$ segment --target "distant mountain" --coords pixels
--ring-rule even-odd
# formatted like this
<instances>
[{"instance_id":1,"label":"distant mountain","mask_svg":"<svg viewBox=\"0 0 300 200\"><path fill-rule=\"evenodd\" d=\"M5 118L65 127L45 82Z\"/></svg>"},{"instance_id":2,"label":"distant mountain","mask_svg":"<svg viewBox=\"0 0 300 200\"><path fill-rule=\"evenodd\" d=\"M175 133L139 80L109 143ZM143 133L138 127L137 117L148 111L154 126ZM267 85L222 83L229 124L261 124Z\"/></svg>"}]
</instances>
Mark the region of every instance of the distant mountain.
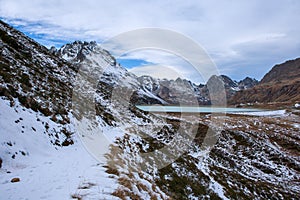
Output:
<instances>
[{"instance_id":1,"label":"distant mountain","mask_svg":"<svg viewBox=\"0 0 300 200\"><path fill-rule=\"evenodd\" d=\"M165 101L164 105L165 104L177 105L180 104L191 105L200 104L205 105L210 104L209 97L202 93L200 89L204 87L204 85L197 85L188 80L179 78L175 80L162 79L158 79L148 76L142 76L138 78L138 79L144 91L149 92L157 96Z\"/></svg>"},{"instance_id":2,"label":"distant mountain","mask_svg":"<svg viewBox=\"0 0 300 200\"><path fill-rule=\"evenodd\" d=\"M223 75L217 76L218 75L213 75L206 84L202 84L198 85L188 80L179 78L175 80L161 79L156 79L152 77L148 76L144 76L138 77L138 81L140 82L141 86L144 90L152 93L165 101L166 104L183 104L190 105L196 103L191 99L197 100L200 105L211 105L210 92L207 85L213 85L217 83L224 86L225 91L228 98L232 97L238 91L252 88L253 87L258 84L257 80L248 77L238 82L233 80L227 76ZM190 96L192 98L186 98Z\"/></svg>"},{"instance_id":3,"label":"distant mountain","mask_svg":"<svg viewBox=\"0 0 300 200\"><path fill-rule=\"evenodd\" d=\"M281 64L275 65L263 78L256 86L251 89L246 90L237 92L230 100L231 104L262 102L260 103L277 102L281 102L294 103L300 101L300 58L296 58L298 59L288 61Z\"/></svg>"},{"instance_id":4,"label":"distant mountain","mask_svg":"<svg viewBox=\"0 0 300 200\"><path fill-rule=\"evenodd\" d=\"M249 89L253 87L259 83L259 81L253 78L247 77L246 78L238 82L238 86L240 90L242 90Z\"/></svg>"},{"instance_id":5,"label":"distant mountain","mask_svg":"<svg viewBox=\"0 0 300 200\"><path fill-rule=\"evenodd\" d=\"M260 82L260 84L277 83L281 82L286 81L296 80L300 78L300 58L298 58L296 59L287 61L281 64L278 64L273 67L263 78Z\"/></svg>"}]
</instances>

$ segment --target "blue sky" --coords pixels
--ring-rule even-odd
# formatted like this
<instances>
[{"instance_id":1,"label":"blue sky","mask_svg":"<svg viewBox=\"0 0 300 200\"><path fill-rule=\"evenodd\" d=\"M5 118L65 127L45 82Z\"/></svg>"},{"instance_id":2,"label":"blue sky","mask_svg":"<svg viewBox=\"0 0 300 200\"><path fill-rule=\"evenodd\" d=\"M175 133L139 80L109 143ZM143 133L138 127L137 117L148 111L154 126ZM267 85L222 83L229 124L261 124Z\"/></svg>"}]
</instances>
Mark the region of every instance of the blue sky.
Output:
<instances>
[{"instance_id":1,"label":"blue sky","mask_svg":"<svg viewBox=\"0 0 300 200\"><path fill-rule=\"evenodd\" d=\"M240 80L247 76L259 79L275 65L300 56L300 1L294 0L266 0L240 1L236 0L222 1L207 0L201 1L194 0L178 1L161 1L155 0L150 2L143 0L139 1L115 0L117 1L89 0L82 1L76 0L51 0L47 1L39 0L0 0L0 18L15 27L47 47L54 46L59 47L64 44L75 40L96 41L100 44L104 41L123 32L146 27L157 27L175 31L192 39L205 49L207 53L216 64L220 73L228 75L236 80ZM199 79L191 68L183 62L175 62L173 57L157 53L140 52L126 55L119 62L133 72L142 71L137 67L142 65L145 73L150 73L161 70L158 66L162 65L170 67L183 77L199 82ZM170 78L168 71L163 71L158 75Z\"/></svg>"},{"instance_id":2,"label":"blue sky","mask_svg":"<svg viewBox=\"0 0 300 200\"><path fill-rule=\"evenodd\" d=\"M143 66L151 64L153 64L141 59L126 59L120 58L119 60L118 58L118 62L123 66L126 66L126 68L131 69L138 66Z\"/></svg>"}]
</instances>

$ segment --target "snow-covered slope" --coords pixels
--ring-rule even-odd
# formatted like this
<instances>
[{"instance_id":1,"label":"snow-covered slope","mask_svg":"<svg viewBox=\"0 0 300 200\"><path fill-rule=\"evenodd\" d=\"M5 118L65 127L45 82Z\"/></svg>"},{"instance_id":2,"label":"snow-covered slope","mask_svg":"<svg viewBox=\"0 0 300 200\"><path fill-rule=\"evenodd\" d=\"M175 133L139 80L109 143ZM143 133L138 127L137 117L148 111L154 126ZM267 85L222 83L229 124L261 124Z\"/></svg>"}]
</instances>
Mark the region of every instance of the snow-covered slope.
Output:
<instances>
[{"instance_id":1,"label":"snow-covered slope","mask_svg":"<svg viewBox=\"0 0 300 200\"><path fill-rule=\"evenodd\" d=\"M16 30L1 21L0 26L1 35L0 45L1 49L0 62L1 67L0 74L0 156L2 164L0 171L0 181L1 199L63 199L80 198L89 194L88 199L98 199L99 196L110 199L114 198L111 194L117 187L117 182L109 178L104 167L105 163L100 163L88 153L75 133L76 129L71 121L76 120L72 113L72 84L75 80L77 68L63 59L54 55L45 48Z\"/></svg>"},{"instance_id":2,"label":"snow-covered slope","mask_svg":"<svg viewBox=\"0 0 300 200\"><path fill-rule=\"evenodd\" d=\"M159 98L152 94L141 91L135 76L114 62L114 58L93 42L76 42L65 46L58 52L54 50L50 51L1 21L1 59L0 84L1 108L1 150L0 154L2 165L1 172L3 192L1 196L10 199L42 198L49 199L64 199L73 198L82 199L105 198L112 199L114 191L120 190L121 184L118 176L109 175L106 171L110 170L106 163L100 163L89 154L88 148L85 152L82 136L86 134L77 130L75 124L82 119L83 114L79 111L72 101L73 90L76 85L76 74L81 70L85 70L95 75L99 75L99 82L95 96L96 111L99 127L109 139L113 142L117 136L121 137L127 134L131 134L131 130L147 122L151 124L152 128L144 128L146 133L151 133L160 120L136 110L131 102L135 102L140 100L160 102ZM117 88L115 101L110 100L113 88ZM83 97L88 91L84 90L78 92ZM11 182L11 178L20 178L19 182ZM132 99L125 99L133 90ZM100 70L100 74L94 73L94 69ZM157 195L165 194L158 190ZM127 101L131 104L123 106ZM129 171L123 170L124 175ZM148 185L148 192L152 187ZM33 192L27 194L28 189ZM40 192L35 193L38 188ZM154 191L151 195L156 195Z\"/></svg>"},{"instance_id":3,"label":"snow-covered slope","mask_svg":"<svg viewBox=\"0 0 300 200\"><path fill-rule=\"evenodd\" d=\"M16 99L15 104L11 108L10 101L0 98L0 125L1 129L0 142L1 140L0 148L1 156L3 163L0 173L1 180L0 184L1 196L2 199L70 199L79 198L88 195L88 199L99 199L99 196L104 199L111 199L115 198L111 194L117 187L117 182L107 176L106 169L102 166L106 163L100 163L88 153L76 135L73 136L74 144L64 148L53 145L48 136L49 134L57 135L62 130L63 126L52 121L49 117L45 117L42 113L24 108ZM19 182L11 183L12 178L20 178ZM74 127L68 127L72 130Z\"/></svg>"}]
</instances>

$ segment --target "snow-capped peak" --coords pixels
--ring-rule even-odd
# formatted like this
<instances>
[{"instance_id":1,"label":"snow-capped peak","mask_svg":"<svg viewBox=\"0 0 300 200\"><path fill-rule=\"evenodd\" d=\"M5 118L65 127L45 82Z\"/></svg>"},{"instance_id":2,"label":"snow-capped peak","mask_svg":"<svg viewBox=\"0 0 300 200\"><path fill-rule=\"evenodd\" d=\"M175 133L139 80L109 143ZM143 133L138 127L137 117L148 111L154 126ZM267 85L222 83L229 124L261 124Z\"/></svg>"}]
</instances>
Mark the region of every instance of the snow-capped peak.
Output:
<instances>
[{"instance_id":1,"label":"snow-capped peak","mask_svg":"<svg viewBox=\"0 0 300 200\"><path fill-rule=\"evenodd\" d=\"M58 55L59 55L63 58L68 61L76 62L80 62L87 58L88 55L99 55L106 58L106 60L110 62L113 65L117 64L116 63L115 58L110 55L109 52L100 47L95 41L88 42L84 41L85 42L79 41L75 41L75 42L64 45L58 50Z\"/></svg>"}]
</instances>

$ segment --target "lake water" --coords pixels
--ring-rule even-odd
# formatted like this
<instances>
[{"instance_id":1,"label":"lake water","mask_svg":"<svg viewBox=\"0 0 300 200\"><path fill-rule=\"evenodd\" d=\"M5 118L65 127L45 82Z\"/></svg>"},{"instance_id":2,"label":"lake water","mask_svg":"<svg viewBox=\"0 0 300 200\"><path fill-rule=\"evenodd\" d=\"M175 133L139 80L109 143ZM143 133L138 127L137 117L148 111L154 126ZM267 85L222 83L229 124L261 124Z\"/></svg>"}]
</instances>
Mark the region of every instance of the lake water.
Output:
<instances>
[{"instance_id":1,"label":"lake water","mask_svg":"<svg viewBox=\"0 0 300 200\"><path fill-rule=\"evenodd\" d=\"M238 108L218 107L211 107L205 106L207 107L185 106L161 106L157 105L149 106L141 105L137 105L136 107L141 110L151 112L161 112L188 113L235 113L254 112L258 112L263 111L262 109L242 108Z\"/></svg>"}]
</instances>

